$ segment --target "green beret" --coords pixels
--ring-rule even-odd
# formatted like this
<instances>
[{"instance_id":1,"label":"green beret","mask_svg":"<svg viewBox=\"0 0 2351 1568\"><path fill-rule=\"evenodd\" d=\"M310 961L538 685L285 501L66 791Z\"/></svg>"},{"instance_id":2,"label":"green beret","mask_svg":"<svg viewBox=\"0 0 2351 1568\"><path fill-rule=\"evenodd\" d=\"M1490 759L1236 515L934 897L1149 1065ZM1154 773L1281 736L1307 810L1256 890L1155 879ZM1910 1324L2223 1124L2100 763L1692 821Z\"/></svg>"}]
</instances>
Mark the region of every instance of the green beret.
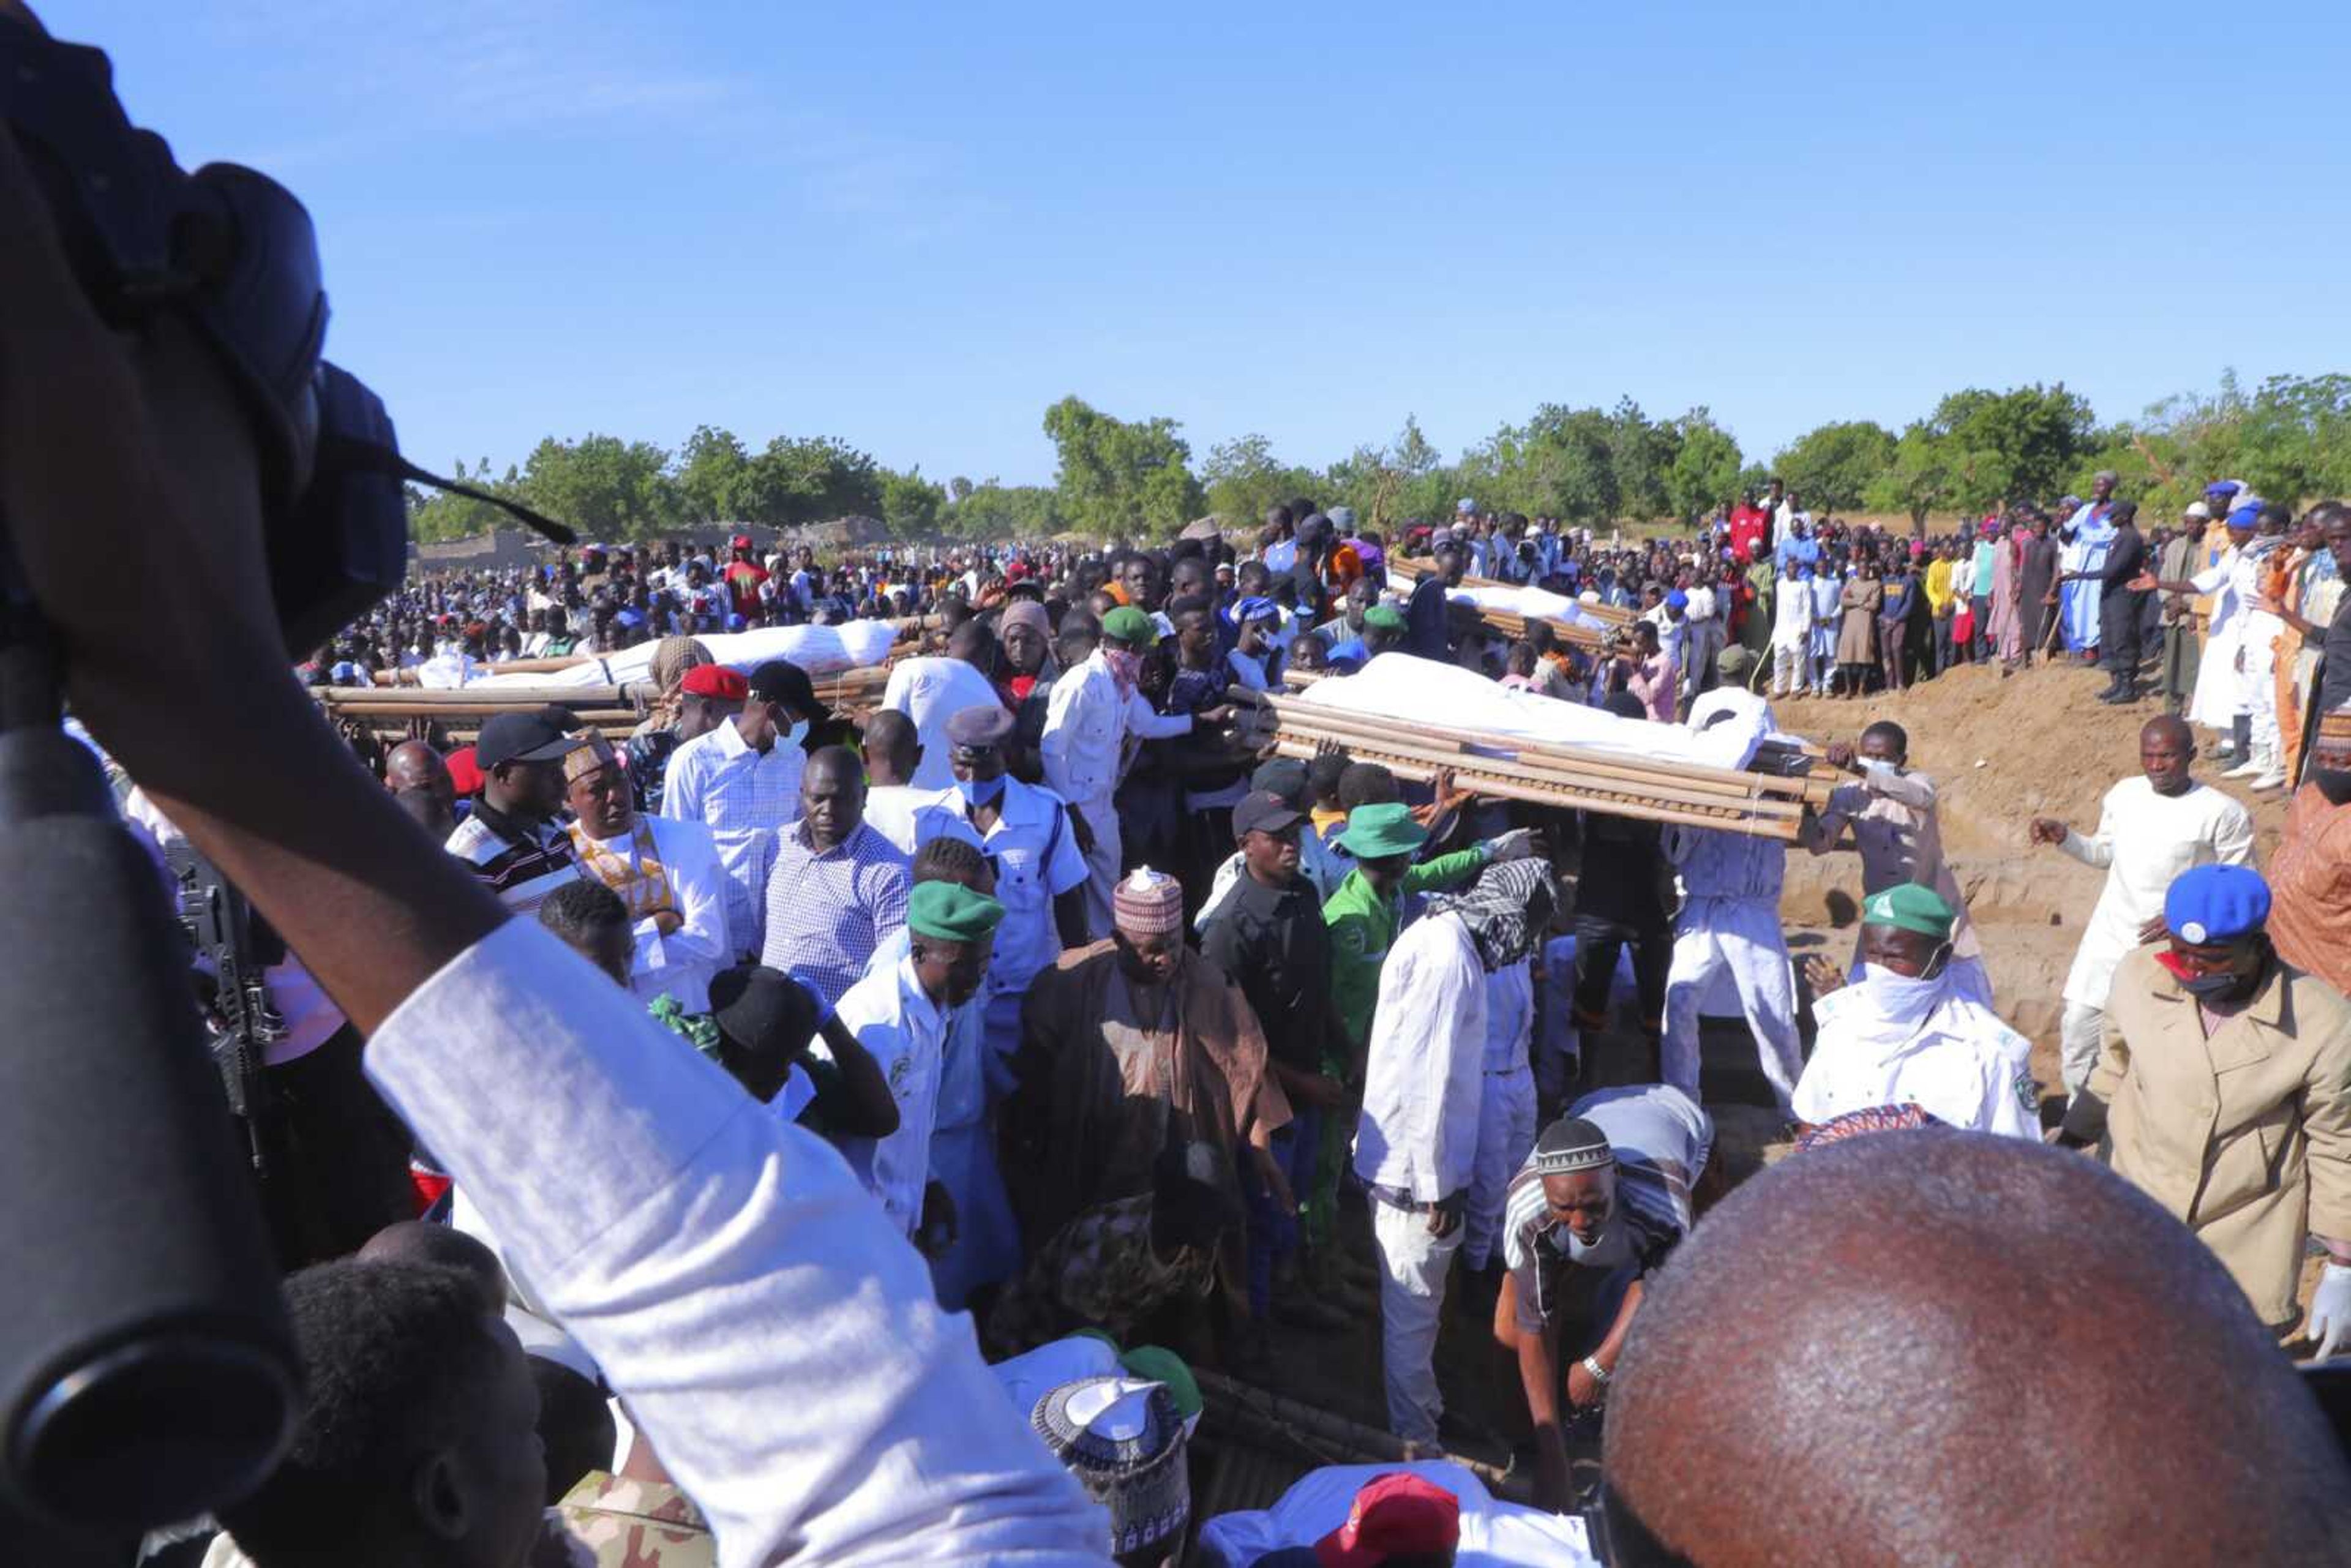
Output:
<instances>
[{"instance_id":1,"label":"green beret","mask_svg":"<svg viewBox=\"0 0 2351 1568\"><path fill-rule=\"evenodd\" d=\"M1112 610L1101 622L1102 633L1104 638L1132 644L1147 645L1157 642L1160 634L1155 624L1147 613L1134 606L1125 605Z\"/></svg>"},{"instance_id":2,"label":"green beret","mask_svg":"<svg viewBox=\"0 0 2351 1568\"><path fill-rule=\"evenodd\" d=\"M1363 623L1368 628L1377 628L1384 631L1402 632L1408 630L1408 624L1403 613L1392 606L1382 603L1374 605L1365 612Z\"/></svg>"},{"instance_id":3,"label":"green beret","mask_svg":"<svg viewBox=\"0 0 2351 1568\"><path fill-rule=\"evenodd\" d=\"M1863 906L1863 924L1912 931L1948 940L1957 918L1949 905L1931 888L1913 883L1905 883L1867 896Z\"/></svg>"},{"instance_id":4,"label":"green beret","mask_svg":"<svg viewBox=\"0 0 2351 1568\"><path fill-rule=\"evenodd\" d=\"M1003 905L993 898L952 882L934 881L915 884L909 897L907 924L914 934L945 941L971 942L986 936L996 929L1004 914Z\"/></svg>"}]
</instances>

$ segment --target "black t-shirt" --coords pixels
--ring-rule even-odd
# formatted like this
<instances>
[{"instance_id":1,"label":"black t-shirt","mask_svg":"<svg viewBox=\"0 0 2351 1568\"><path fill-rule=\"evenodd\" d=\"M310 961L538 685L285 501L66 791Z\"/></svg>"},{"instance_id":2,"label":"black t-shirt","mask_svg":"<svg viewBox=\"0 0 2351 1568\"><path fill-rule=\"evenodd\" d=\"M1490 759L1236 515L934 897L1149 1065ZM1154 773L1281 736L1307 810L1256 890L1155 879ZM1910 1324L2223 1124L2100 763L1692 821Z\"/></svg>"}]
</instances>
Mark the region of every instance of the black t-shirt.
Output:
<instances>
[{"instance_id":1,"label":"black t-shirt","mask_svg":"<svg viewBox=\"0 0 2351 1568\"><path fill-rule=\"evenodd\" d=\"M1332 1000L1329 933L1312 885L1301 878L1283 889L1260 884L1244 867L1229 898L1203 935L1201 951L1239 985L1259 1023L1273 1058L1296 1071L1321 1072Z\"/></svg>"},{"instance_id":2,"label":"black t-shirt","mask_svg":"<svg viewBox=\"0 0 2351 1568\"><path fill-rule=\"evenodd\" d=\"M2318 704L2320 714L2331 713L2351 701L2351 594L2347 592L2324 633L2322 647L2324 659Z\"/></svg>"}]
</instances>

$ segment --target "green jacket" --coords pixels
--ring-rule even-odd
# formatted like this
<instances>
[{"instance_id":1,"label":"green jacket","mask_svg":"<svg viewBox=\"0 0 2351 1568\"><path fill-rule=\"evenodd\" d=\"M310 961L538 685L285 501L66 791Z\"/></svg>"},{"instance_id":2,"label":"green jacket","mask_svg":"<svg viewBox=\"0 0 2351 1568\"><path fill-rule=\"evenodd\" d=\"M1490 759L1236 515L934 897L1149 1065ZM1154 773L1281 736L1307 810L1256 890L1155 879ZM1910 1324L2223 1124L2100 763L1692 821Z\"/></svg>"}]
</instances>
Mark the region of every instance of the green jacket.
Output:
<instances>
[{"instance_id":1,"label":"green jacket","mask_svg":"<svg viewBox=\"0 0 2351 1568\"><path fill-rule=\"evenodd\" d=\"M1409 867L1396 893L1382 897L1357 869L1350 872L1324 904L1324 917L1331 933L1332 984L1335 1009L1347 1039L1359 1051L1367 1040L1383 964L1395 935L1402 894L1447 889L1469 881L1488 864L1489 851L1482 843Z\"/></svg>"}]
</instances>

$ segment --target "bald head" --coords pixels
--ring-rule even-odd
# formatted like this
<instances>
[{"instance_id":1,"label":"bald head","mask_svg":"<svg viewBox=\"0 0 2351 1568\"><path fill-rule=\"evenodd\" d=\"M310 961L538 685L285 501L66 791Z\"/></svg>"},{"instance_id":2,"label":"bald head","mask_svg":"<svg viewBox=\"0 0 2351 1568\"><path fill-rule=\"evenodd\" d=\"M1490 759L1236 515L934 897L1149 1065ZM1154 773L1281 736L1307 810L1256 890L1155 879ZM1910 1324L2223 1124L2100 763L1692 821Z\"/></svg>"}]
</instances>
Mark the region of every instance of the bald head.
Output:
<instances>
[{"instance_id":1,"label":"bald head","mask_svg":"<svg viewBox=\"0 0 2351 1568\"><path fill-rule=\"evenodd\" d=\"M2351 1473L2314 1402L2217 1259L2155 1203L2079 1155L1950 1129L1869 1135L1796 1156L1750 1182L1717 1208L1651 1284L1610 1390L1603 1453L1621 1565L1684 1560L1706 1568L1784 1563L2351 1562Z\"/></svg>"},{"instance_id":2,"label":"bald head","mask_svg":"<svg viewBox=\"0 0 2351 1568\"><path fill-rule=\"evenodd\" d=\"M413 738L397 745L385 756L384 777L387 787L396 793L409 789L434 789L447 792L454 800L454 788L445 760L427 741Z\"/></svg>"}]
</instances>

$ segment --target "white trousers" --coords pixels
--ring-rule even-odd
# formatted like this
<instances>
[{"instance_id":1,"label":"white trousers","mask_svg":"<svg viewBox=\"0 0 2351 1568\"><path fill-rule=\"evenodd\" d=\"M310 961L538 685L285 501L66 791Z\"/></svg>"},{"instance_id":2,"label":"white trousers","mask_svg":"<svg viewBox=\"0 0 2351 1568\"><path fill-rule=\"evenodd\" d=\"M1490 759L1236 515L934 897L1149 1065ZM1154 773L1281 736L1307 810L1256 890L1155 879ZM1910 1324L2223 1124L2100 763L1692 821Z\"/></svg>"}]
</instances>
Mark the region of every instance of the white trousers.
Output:
<instances>
[{"instance_id":1,"label":"white trousers","mask_svg":"<svg viewBox=\"0 0 2351 1568\"><path fill-rule=\"evenodd\" d=\"M1381 1257L1381 1301L1384 1378L1391 1430L1405 1441L1437 1444L1443 1405L1433 1364L1449 1265L1463 1239L1463 1227L1441 1239L1428 1232L1428 1214L1400 1208L1375 1197L1371 1202L1374 1238Z\"/></svg>"},{"instance_id":2,"label":"white trousers","mask_svg":"<svg viewBox=\"0 0 2351 1568\"><path fill-rule=\"evenodd\" d=\"M1665 1081L1698 1100L1700 1076L1699 1009L1719 976L1727 971L1737 989L1743 1016L1756 1040L1761 1065L1783 1114L1788 1114L1802 1060L1793 983L1777 908L1761 900L1699 897L1689 899L1679 915L1667 992L1663 1058Z\"/></svg>"},{"instance_id":3,"label":"white trousers","mask_svg":"<svg viewBox=\"0 0 2351 1568\"><path fill-rule=\"evenodd\" d=\"M2061 1080L2069 1095L2080 1091L2095 1067L2103 1045L2104 1009L2066 1001L2061 1015Z\"/></svg>"},{"instance_id":4,"label":"white trousers","mask_svg":"<svg viewBox=\"0 0 2351 1568\"><path fill-rule=\"evenodd\" d=\"M1792 689L1800 694L1808 687L1809 649L1803 646L1775 646L1772 651L1772 676L1771 690L1774 696L1786 696Z\"/></svg>"},{"instance_id":5,"label":"white trousers","mask_svg":"<svg viewBox=\"0 0 2351 1568\"><path fill-rule=\"evenodd\" d=\"M1498 1253L1509 1186L1531 1150L1536 1136L1537 1103L1534 1077L1531 1068L1520 1066L1509 1071L1484 1073L1478 1143L1465 1218L1462 1250L1468 1269L1482 1271Z\"/></svg>"},{"instance_id":6,"label":"white trousers","mask_svg":"<svg viewBox=\"0 0 2351 1568\"><path fill-rule=\"evenodd\" d=\"M1123 846L1119 819L1113 797L1103 796L1081 803L1078 808L1093 836L1093 850L1084 856L1089 873L1085 898L1090 935L1094 941L1108 938L1113 933L1113 900L1121 872Z\"/></svg>"}]
</instances>

